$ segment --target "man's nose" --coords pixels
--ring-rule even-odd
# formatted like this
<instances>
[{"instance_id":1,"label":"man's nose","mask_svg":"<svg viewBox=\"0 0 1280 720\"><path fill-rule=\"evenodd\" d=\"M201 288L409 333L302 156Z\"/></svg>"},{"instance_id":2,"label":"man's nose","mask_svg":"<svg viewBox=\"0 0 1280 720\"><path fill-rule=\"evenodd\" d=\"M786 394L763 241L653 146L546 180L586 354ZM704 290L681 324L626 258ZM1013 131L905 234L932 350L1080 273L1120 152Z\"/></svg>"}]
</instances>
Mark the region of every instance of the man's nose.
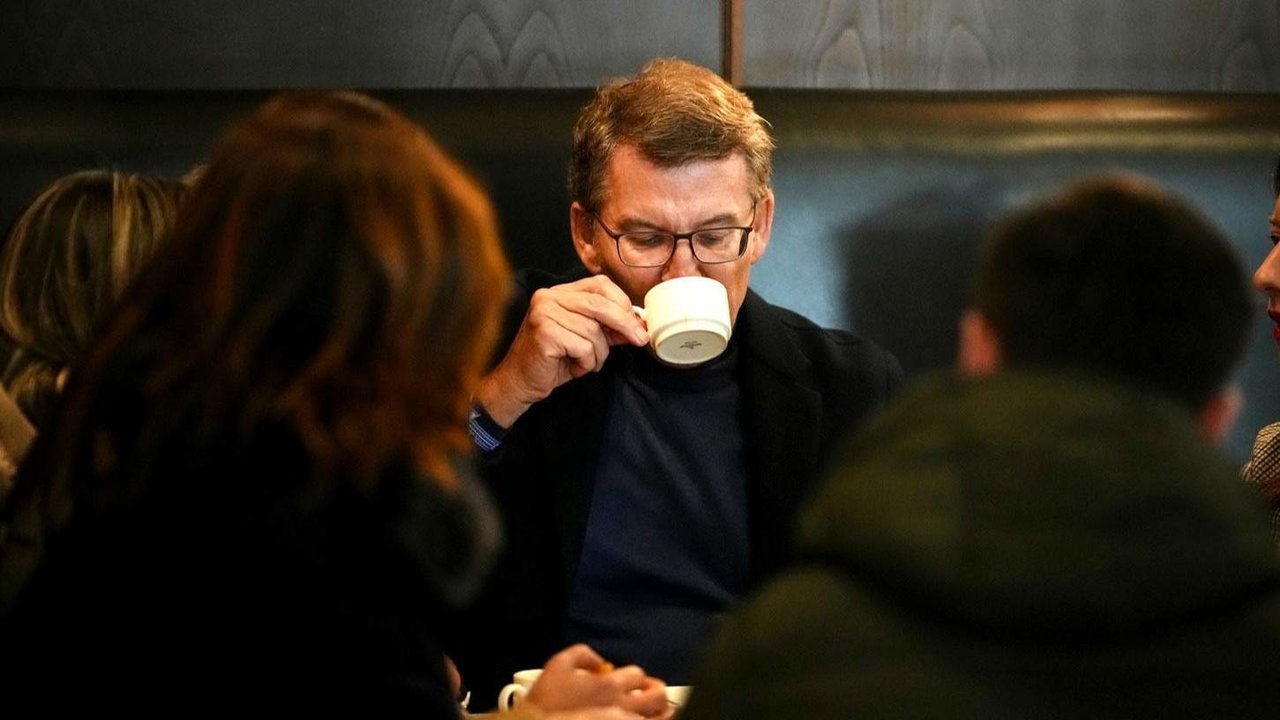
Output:
<instances>
[{"instance_id":1,"label":"man's nose","mask_svg":"<svg viewBox=\"0 0 1280 720\"><path fill-rule=\"evenodd\" d=\"M664 267L662 278L664 280L680 277L700 275L701 271L699 264L692 250L691 238L682 238L677 240L673 254Z\"/></svg>"}]
</instances>

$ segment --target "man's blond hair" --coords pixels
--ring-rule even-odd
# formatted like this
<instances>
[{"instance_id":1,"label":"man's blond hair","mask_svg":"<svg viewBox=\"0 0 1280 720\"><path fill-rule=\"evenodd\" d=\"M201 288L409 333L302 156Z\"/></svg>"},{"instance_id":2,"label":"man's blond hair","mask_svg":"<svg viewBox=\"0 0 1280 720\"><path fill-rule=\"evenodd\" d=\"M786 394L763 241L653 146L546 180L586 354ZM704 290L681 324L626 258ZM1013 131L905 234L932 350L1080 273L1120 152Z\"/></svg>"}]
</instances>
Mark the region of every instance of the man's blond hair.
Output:
<instances>
[{"instance_id":1,"label":"man's blond hair","mask_svg":"<svg viewBox=\"0 0 1280 720\"><path fill-rule=\"evenodd\" d=\"M751 100L710 70L678 59L660 59L650 62L634 77L620 79L601 86L580 114L574 128L569 183L570 198L591 211L598 211L609 193L604 181L606 165L619 146L634 146L647 161L666 169L699 160L718 160L740 152L748 165L753 200L761 200L770 186L773 143L766 121L756 113Z\"/></svg>"}]
</instances>

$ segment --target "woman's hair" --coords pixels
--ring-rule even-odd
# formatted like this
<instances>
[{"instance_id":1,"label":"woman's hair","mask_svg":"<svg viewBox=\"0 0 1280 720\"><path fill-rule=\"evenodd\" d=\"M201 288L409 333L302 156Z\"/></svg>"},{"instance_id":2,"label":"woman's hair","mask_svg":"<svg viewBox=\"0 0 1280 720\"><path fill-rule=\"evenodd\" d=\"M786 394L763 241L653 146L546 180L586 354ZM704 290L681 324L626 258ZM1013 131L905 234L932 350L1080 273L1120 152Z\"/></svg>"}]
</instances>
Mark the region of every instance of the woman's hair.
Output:
<instances>
[{"instance_id":1,"label":"woman's hair","mask_svg":"<svg viewBox=\"0 0 1280 720\"><path fill-rule=\"evenodd\" d=\"M41 191L16 220L0 252L0 355L3 359L0 381L35 425L45 426L53 403L71 367L80 359L90 338L141 267L170 231L185 189L181 182L105 170L90 170L62 177Z\"/></svg>"},{"instance_id":2,"label":"woman's hair","mask_svg":"<svg viewBox=\"0 0 1280 720\"><path fill-rule=\"evenodd\" d=\"M78 500L108 501L146 486L159 456L222 457L281 427L295 439L311 464L301 470L311 490L324 493L337 482L372 488L388 463L401 462L450 487L455 457L471 449L465 427L471 393L486 364L508 290L509 270L498 240L493 212L484 192L413 123L380 102L352 92L294 92L277 96L222 135L180 215L172 238L135 287L72 382L51 457L71 457L72 471L51 473L51 481Z\"/></svg>"}]
</instances>

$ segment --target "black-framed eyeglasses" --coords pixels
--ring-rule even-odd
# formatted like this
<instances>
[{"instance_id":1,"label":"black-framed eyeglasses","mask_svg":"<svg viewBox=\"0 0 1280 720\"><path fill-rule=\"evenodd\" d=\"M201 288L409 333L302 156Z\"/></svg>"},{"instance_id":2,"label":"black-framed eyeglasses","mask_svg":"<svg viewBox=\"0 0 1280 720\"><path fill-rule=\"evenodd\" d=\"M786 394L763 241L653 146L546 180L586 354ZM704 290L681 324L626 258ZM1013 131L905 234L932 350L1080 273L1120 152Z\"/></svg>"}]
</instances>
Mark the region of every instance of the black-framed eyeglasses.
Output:
<instances>
[{"instance_id":1,"label":"black-framed eyeglasses","mask_svg":"<svg viewBox=\"0 0 1280 720\"><path fill-rule=\"evenodd\" d=\"M650 231L615 233L594 213L589 213L607 235L614 240L621 260L627 266L643 268L658 267L666 264L673 256L679 240L688 239L694 258L704 264L717 264L735 261L744 255L753 229L757 203L753 202L750 225L742 228L737 226L706 228L686 233L673 233Z\"/></svg>"}]
</instances>

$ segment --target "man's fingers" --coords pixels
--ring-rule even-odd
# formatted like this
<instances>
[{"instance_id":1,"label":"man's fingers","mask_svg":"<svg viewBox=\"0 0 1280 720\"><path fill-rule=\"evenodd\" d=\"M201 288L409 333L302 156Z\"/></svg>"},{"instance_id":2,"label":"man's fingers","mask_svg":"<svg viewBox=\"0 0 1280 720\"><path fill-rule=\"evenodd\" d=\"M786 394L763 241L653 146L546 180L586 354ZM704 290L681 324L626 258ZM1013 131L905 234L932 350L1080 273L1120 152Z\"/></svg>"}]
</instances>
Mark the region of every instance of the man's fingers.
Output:
<instances>
[{"instance_id":1,"label":"man's fingers","mask_svg":"<svg viewBox=\"0 0 1280 720\"><path fill-rule=\"evenodd\" d=\"M614 283L605 276L597 275L568 284L552 288L547 299L555 301L571 311L594 319L608 329L618 333L617 337L630 344L643 345L648 342L648 335L643 322L635 315L630 298Z\"/></svg>"},{"instance_id":2,"label":"man's fingers","mask_svg":"<svg viewBox=\"0 0 1280 720\"><path fill-rule=\"evenodd\" d=\"M559 311L550 320L560 326L563 334L557 332L555 336L562 345L566 356L578 361L580 365L592 370L600 370L608 356L610 344L604 330L598 322L589 318L569 312Z\"/></svg>"},{"instance_id":3,"label":"man's fingers","mask_svg":"<svg viewBox=\"0 0 1280 720\"><path fill-rule=\"evenodd\" d=\"M544 359L559 363L563 358L589 371L599 370L608 354L609 343L599 323L591 318L572 312L557 304L547 304L530 313L526 321L531 342L537 348L536 353Z\"/></svg>"},{"instance_id":4,"label":"man's fingers","mask_svg":"<svg viewBox=\"0 0 1280 720\"><path fill-rule=\"evenodd\" d=\"M532 295L528 312L501 363L484 379L481 403L495 421L509 428L532 404L540 401L565 382L602 369L611 346L623 344L645 345L649 340L647 330L635 313L625 293L607 277L595 276L572 283L537 290Z\"/></svg>"},{"instance_id":5,"label":"man's fingers","mask_svg":"<svg viewBox=\"0 0 1280 720\"><path fill-rule=\"evenodd\" d=\"M619 307L600 295L589 293L561 293L544 296L537 305L532 305L526 322L533 330L546 330L546 323L553 322L575 334L594 340L598 338L605 346L623 344L644 344L648 342L647 330L630 305Z\"/></svg>"},{"instance_id":6,"label":"man's fingers","mask_svg":"<svg viewBox=\"0 0 1280 720\"><path fill-rule=\"evenodd\" d=\"M561 304L568 311L593 319L602 326L616 332L630 344L643 345L648 342L648 334L644 324L636 314L629 301L618 303L598 294L590 293L579 293L563 297Z\"/></svg>"},{"instance_id":7,"label":"man's fingers","mask_svg":"<svg viewBox=\"0 0 1280 720\"><path fill-rule=\"evenodd\" d=\"M599 338L586 338L562 329L555 342L556 348L552 351L567 363L567 370L572 377L578 377L589 372L597 371L602 367L608 352L608 346Z\"/></svg>"},{"instance_id":8,"label":"man's fingers","mask_svg":"<svg viewBox=\"0 0 1280 720\"><path fill-rule=\"evenodd\" d=\"M619 305L631 305L630 300L624 291L606 275L597 274L566 285L578 290L602 295Z\"/></svg>"}]
</instances>

